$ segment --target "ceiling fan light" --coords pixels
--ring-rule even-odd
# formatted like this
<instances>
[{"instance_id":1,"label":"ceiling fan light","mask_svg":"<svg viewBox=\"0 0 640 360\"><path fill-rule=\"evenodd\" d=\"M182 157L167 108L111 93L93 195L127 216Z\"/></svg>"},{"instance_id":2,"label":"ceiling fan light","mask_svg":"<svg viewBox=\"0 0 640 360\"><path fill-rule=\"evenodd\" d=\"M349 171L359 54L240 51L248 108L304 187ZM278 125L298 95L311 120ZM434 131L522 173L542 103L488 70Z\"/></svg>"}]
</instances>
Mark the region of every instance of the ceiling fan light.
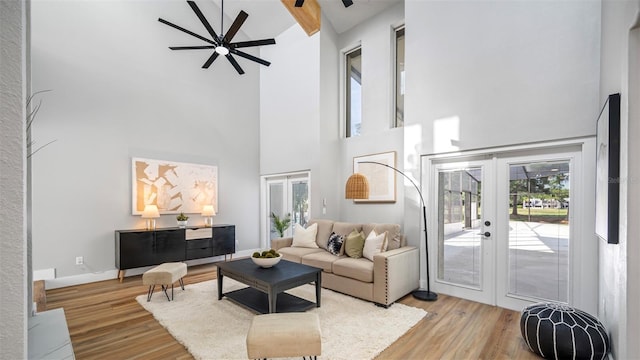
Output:
<instances>
[{"instance_id":1,"label":"ceiling fan light","mask_svg":"<svg viewBox=\"0 0 640 360\"><path fill-rule=\"evenodd\" d=\"M215 48L215 52L221 55L226 56L228 53L229 55L229 49L223 46L218 46Z\"/></svg>"}]
</instances>

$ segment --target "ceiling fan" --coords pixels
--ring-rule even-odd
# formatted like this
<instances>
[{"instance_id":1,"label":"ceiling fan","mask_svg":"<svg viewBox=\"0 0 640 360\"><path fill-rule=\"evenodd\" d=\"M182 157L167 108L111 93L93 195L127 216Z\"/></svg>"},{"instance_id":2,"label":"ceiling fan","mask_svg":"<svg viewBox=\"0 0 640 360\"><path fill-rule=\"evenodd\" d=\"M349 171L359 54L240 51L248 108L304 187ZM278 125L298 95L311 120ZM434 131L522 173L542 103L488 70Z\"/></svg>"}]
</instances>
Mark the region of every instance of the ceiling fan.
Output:
<instances>
[{"instance_id":1,"label":"ceiling fan","mask_svg":"<svg viewBox=\"0 0 640 360\"><path fill-rule=\"evenodd\" d=\"M191 0L187 0L187 2L210 35L212 39L204 37L161 18L158 21L206 42L211 45L187 46L174 46L168 47L172 50L199 50L210 49L215 50L203 65L202 68L207 69L216 59L220 55L224 55L240 75L245 73L232 54L245 58L266 66L270 66L270 62L264 60L236 49L241 48L275 44L275 39L270 39L236 42L232 42L233 38L248 17L247 13L241 10L228 30L224 35L223 21L224 17L224 0L222 0L221 13L221 30L219 36L213 29L195 2Z\"/></svg>"},{"instance_id":2,"label":"ceiling fan","mask_svg":"<svg viewBox=\"0 0 640 360\"><path fill-rule=\"evenodd\" d=\"M353 1L351 0L342 0L343 3L345 7L349 7L349 6L353 5ZM304 0L296 0L294 6L297 7L302 7L304 3Z\"/></svg>"}]
</instances>

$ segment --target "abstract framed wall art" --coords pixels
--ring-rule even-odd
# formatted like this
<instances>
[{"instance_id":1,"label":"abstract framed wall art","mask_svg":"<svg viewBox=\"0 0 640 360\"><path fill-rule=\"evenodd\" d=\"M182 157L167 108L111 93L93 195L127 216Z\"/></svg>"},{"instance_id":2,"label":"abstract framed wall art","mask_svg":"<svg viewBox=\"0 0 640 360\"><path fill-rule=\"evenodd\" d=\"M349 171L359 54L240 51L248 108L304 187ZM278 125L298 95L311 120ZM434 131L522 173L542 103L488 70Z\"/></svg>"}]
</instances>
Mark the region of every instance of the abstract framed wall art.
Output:
<instances>
[{"instance_id":1,"label":"abstract framed wall art","mask_svg":"<svg viewBox=\"0 0 640 360\"><path fill-rule=\"evenodd\" d=\"M371 161L387 165L396 169L396 151L354 157L353 162L353 172L362 174L367 178L369 185L369 199L353 199L357 203L387 203L396 201L396 177L395 171L387 167L378 164L366 163L360 163L364 161Z\"/></svg>"},{"instance_id":2,"label":"abstract framed wall art","mask_svg":"<svg viewBox=\"0 0 640 360\"><path fill-rule=\"evenodd\" d=\"M141 215L146 204L156 204L161 214L194 213L200 213L205 205L213 205L217 214L218 211L218 166L139 158L132 158L132 215Z\"/></svg>"},{"instance_id":3,"label":"abstract framed wall art","mask_svg":"<svg viewBox=\"0 0 640 360\"><path fill-rule=\"evenodd\" d=\"M617 244L619 232L619 197L620 173L620 94L612 94L607 98L597 121L596 180L596 218L595 231L598 237L610 244Z\"/></svg>"}]
</instances>

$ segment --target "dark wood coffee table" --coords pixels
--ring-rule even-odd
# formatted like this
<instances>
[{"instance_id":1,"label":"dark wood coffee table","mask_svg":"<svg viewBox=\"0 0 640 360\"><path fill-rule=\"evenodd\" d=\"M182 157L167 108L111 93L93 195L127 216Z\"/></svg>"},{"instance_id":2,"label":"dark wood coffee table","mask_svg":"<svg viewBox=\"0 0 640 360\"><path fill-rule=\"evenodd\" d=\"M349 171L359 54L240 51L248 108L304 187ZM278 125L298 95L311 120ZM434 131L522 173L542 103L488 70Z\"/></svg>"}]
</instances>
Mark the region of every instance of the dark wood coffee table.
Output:
<instances>
[{"instance_id":1,"label":"dark wood coffee table","mask_svg":"<svg viewBox=\"0 0 640 360\"><path fill-rule=\"evenodd\" d=\"M322 269L289 261L283 259L276 265L270 268L263 268L254 264L250 258L217 263L217 272L218 300L225 296L231 300L259 313L292 312L303 312L315 306L321 307L321 275ZM284 292L285 291L311 282L315 282L316 290L316 303L315 303ZM224 293L222 291L223 277L229 277L250 287Z\"/></svg>"}]
</instances>

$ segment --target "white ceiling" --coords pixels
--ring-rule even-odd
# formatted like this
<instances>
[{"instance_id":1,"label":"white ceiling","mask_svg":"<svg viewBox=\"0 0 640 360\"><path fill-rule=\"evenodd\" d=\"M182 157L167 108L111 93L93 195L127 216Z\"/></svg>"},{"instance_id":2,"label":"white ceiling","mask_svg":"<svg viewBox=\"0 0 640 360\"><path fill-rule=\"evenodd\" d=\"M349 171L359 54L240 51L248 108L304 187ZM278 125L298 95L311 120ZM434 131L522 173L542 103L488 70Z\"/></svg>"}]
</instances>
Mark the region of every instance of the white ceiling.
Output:
<instances>
[{"instance_id":1,"label":"white ceiling","mask_svg":"<svg viewBox=\"0 0 640 360\"><path fill-rule=\"evenodd\" d=\"M235 19L241 9L250 15L240 29L252 39L273 38L297 23L280 0L224 0L224 13L230 19ZM330 21L336 31L340 33L348 30L363 21L373 16L387 8L404 0L355 0L352 6L345 8L341 0L318 0L326 19ZM213 0L217 6L221 6L221 0ZM231 24L224 25L225 31ZM195 0L199 2L204 0Z\"/></svg>"},{"instance_id":2,"label":"white ceiling","mask_svg":"<svg viewBox=\"0 0 640 360\"><path fill-rule=\"evenodd\" d=\"M404 0L353 0L354 4L346 9L341 0L318 0L321 6L323 12L332 24L335 30L339 33L346 31L379 13L391 6Z\"/></svg>"}]
</instances>

